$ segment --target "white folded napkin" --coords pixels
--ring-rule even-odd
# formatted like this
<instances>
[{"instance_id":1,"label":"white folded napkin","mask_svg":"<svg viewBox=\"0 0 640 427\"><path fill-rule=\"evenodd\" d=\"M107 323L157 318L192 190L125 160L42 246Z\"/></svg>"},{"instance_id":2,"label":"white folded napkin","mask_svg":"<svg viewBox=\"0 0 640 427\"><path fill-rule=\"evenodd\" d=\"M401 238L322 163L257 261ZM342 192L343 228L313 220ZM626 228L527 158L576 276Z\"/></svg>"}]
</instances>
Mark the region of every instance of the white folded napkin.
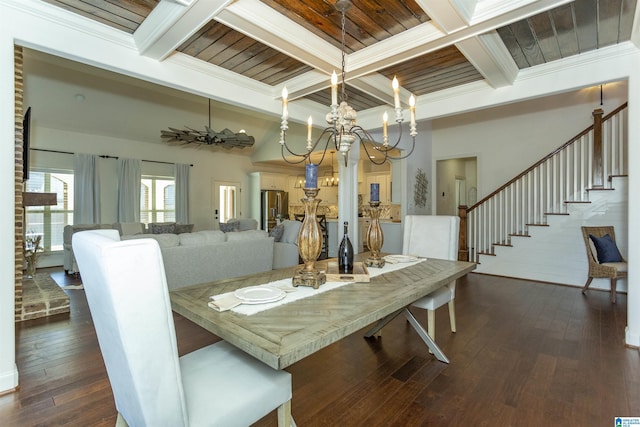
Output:
<instances>
[{"instance_id":1,"label":"white folded napkin","mask_svg":"<svg viewBox=\"0 0 640 427\"><path fill-rule=\"evenodd\" d=\"M208 303L208 306L213 309L220 312L226 311L238 306L243 302L232 293L227 293L225 294L219 295L211 297L211 299Z\"/></svg>"}]
</instances>

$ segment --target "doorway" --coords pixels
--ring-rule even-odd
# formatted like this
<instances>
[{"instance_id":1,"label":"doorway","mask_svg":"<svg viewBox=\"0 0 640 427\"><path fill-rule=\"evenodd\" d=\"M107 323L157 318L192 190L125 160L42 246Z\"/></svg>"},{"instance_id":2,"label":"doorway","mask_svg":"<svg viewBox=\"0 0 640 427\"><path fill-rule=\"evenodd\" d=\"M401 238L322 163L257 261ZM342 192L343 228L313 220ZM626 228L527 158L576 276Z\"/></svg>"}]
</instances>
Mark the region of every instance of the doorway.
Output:
<instances>
[{"instance_id":1,"label":"doorway","mask_svg":"<svg viewBox=\"0 0 640 427\"><path fill-rule=\"evenodd\" d=\"M213 229L219 229L219 223L227 223L230 219L239 217L242 215L240 203L241 188L240 183L236 182L220 181L214 181L212 202L213 220Z\"/></svg>"},{"instance_id":2,"label":"doorway","mask_svg":"<svg viewBox=\"0 0 640 427\"><path fill-rule=\"evenodd\" d=\"M464 157L460 158L446 159L436 161L436 165L435 194L436 194L435 207L437 215L458 215L458 205L469 203L469 190L477 188L477 157Z\"/></svg>"}]
</instances>

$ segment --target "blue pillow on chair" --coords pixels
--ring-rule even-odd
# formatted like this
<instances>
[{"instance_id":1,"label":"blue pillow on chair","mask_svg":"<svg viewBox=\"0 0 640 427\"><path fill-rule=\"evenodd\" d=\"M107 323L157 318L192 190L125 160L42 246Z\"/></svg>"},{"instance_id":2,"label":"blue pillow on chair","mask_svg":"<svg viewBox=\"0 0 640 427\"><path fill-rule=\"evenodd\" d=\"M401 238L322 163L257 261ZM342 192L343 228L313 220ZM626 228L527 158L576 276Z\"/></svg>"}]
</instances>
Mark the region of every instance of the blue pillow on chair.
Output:
<instances>
[{"instance_id":1,"label":"blue pillow on chair","mask_svg":"<svg viewBox=\"0 0 640 427\"><path fill-rule=\"evenodd\" d=\"M605 234L605 235L599 238L590 234L589 237L593 242L595 246L597 253L598 262L602 264L603 263L614 262L622 262L623 260L622 256L619 251L614 240L613 240L609 234Z\"/></svg>"}]
</instances>

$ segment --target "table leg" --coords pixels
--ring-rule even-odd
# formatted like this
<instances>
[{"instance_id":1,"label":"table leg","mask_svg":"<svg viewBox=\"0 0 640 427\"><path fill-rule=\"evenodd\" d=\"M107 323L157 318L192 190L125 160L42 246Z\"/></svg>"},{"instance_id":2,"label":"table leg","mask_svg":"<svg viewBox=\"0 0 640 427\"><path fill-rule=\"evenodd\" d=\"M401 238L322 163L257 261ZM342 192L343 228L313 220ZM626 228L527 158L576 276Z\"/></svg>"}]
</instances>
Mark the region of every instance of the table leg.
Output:
<instances>
[{"instance_id":1,"label":"table leg","mask_svg":"<svg viewBox=\"0 0 640 427\"><path fill-rule=\"evenodd\" d=\"M366 332L364 336L367 338L369 338L373 336L387 324L400 314L405 309L401 309L377 321L375 325L370 330Z\"/></svg>"},{"instance_id":2,"label":"table leg","mask_svg":"<svg viewBox=\"0 0 640 427\"><path fill-rule=\"evenodd\" d=\"M440 361L445 363L449 363L449 360L420 324L410 311L406 307L403 312L405 316L409 322L436 357Z\"/></svg>"},{"instance_id":3,"label":"table leg","mask_svg":"<svg viewBox=\"0 0 640 427\"><path fill-rule=\"evenodd\" d=\"M438 360L445 363L449 363L449 360L446 356L428 334L409 310L409 309L405 307L379 320L370 330L366 332L364 336L368 338L373 336L387 324L401 313L403 313L411 325Z\"/></svg>"}]
</instances>

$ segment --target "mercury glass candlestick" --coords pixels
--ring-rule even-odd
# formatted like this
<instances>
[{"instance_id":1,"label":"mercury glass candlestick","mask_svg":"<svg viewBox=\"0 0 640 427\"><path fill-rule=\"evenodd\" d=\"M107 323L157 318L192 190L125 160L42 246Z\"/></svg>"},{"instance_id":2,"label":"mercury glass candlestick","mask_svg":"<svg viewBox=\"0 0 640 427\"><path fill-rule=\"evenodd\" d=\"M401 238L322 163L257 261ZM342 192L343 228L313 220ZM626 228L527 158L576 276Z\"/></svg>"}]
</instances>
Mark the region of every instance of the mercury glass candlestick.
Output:
<instances>
[{"instance_id":1,"label":"mercury glass candlestick","mask_svg":"<svg viewBox=\"0 0 640 427\"><path fill-rule=\"evenodd\" d=\"M366 237L366 241L371 255L365 260L365 264L370 267L382 268L385 264L385 260L380 255L380 251L383 245L384 239L382 230L379 221L380 212L381 210L379 201L370 201L369 211L371 219Z\"/></svg>"},{"instance_id":2,"label":"mercury glass candlestick","mask_svg":"<svg viewBox=\"0 0 640 427\"><path fill-rule=\"evenodd\" d=\"M293 286L311 286L315 289L326 282L326 275L318 271L315 267L315 262L318 258L322 249L322 233L316 217L317 207L321 200L316 198L320 188L304 188L305 197L301 200L304 204L305 208L305 216L298 237L298 247L300 256L304 263L304 267L297 270L293 278Z\"/></svg>"}]
</instances>

